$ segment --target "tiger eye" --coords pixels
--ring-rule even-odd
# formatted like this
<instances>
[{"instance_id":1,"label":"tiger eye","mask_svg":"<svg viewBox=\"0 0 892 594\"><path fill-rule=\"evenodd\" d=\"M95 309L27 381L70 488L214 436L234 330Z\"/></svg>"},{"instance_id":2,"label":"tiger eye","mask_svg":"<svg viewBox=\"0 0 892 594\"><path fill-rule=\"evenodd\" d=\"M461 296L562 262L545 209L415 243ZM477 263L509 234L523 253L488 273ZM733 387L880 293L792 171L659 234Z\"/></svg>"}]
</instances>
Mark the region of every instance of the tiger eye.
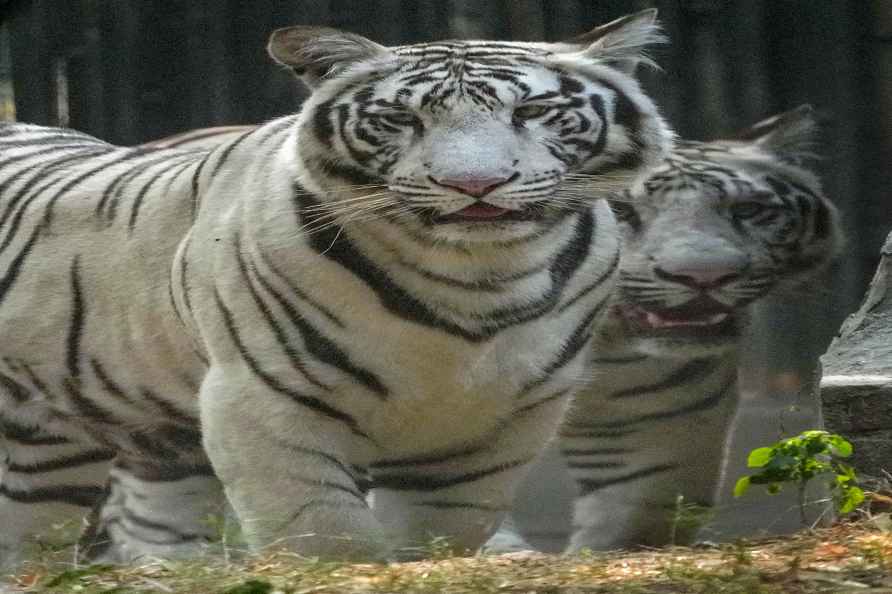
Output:
<instances>
[{"instance_id":1,"label":"tiger eye","mask_svg":"<svg viewBox=\"0 0 892 594\"><path fill-rule=\"evenodd\" d=\"M514 111L514 117L520 119L532 119L540 117L549 111L550 107L551 106L539 104L533 104L529 105L518 106Z\"/></svg>"},{"instance_id":2,"label":"tiger eye","mask_svg":"<svg viewBox=\"0 0 892 594\"><path fill-rule=\"evenodd\" d=\"M392 111L382 114L381 117L387 122L399 126L413 126L419 122L419 118L410 112L406 111Z\"/></svg>"},{"instance_id":3,"label":"tiger eye","mask_svg":"<svg viewBox=\"0 0 892 594\"><path fill-rule=\"evenodd\" d=\"M762 214L771 208L771 206L755 201L747 201L734 204L731 207L731 212L734 217L740 219L750 219Z\"/></svg>"}]
</instances>

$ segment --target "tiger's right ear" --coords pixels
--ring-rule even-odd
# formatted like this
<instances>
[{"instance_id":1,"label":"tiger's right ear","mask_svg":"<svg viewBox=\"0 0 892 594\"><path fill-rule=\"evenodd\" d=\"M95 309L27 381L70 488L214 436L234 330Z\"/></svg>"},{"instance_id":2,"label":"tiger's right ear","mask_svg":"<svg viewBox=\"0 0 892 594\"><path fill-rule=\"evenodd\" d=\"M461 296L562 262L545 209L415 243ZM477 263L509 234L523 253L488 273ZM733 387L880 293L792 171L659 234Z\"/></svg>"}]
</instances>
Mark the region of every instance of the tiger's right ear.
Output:
<instances>
[{"instance_id":1,"label":"tiger's right ear","mask_svg":"<svg viewBox=\"0 0 892 594\"><path fill-rule=\"evenodd\" d=\"M589 59L606 62L633 76L638 65L644 64L656 66L652 59L646 54L645 49L652 44L664 43L668 40L662 33L657 17L658 13L657 9L652 8L624 16L562 43L561 45L572 47L577 54Z\"/></svg>"},{"instance_id":2,"label":"tiger's right ear","mask_svg":"<svg viewBox=\"0 0 892 594\"><path fill-rule=\"evenodd\" d=\"M310 26L294 26L275 30L271 35L267 48L269 55L277 62L291 68L310 88L314 88L326 77L332 76L356 63L392 55L389 49L359 35L331 28Z\"/></svg>"},{"instance_id":3,"label":"tiger's right ear","mask_svg":"<svg viewBox=\"0 0 892 594\"><path fill-rule=\"evenodd\" d=\"M814 157L812 150L815 144L819 126L817 120L814 108L810 105L804 104L793 109L766 119L737 134L734 140L752 143L777 156L795 159Z\"/></svg>"}]
</instances>

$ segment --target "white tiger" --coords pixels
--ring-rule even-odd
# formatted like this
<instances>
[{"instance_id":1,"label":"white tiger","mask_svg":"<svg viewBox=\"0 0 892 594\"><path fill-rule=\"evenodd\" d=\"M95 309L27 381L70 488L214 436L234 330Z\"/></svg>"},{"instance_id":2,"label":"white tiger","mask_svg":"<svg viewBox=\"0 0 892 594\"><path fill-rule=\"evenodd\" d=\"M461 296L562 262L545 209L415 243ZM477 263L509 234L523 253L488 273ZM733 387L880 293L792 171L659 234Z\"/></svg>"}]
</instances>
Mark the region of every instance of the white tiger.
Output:
<instances>
[{"instance_id":1,"label":"white tiger","mask_svg":"<svg viewBox=\"0 0 892 594\"><path fill-rule=\"evenodd\" d=\"M566 44L453 41L385 48L359 36L325 28L293 27L273 33L269 52L314 87L300 114L273 121L209 152L115 147L69 130L14 124L0 127L0 378L0 416L6 464L0 492L0 555L10 564L27 538L94 497L88 470L101 471L113 450L118 468L146 483L198 479L206 507L221 503L211 464L252 547L277 546L328 558L382 558L441 535L462 551L484 542L509 505L514 486L555 429L586 368L592 331L604 313L617 269L619 241L613 216L600 196L660 161L672 139L666 124L625 68L641 58L640 49L659 38L653 10L612 22ZM100 558L124 560L141 555L187 552L206 537L185 521L133 516L120 502L113 473L106 507L100 507L89 534ZM568 173L585 171L587 199L562 193ZM366 504L363 488L374 485L374 510ZM141 508L170 513L169 500Z\"/></svg>"},{"instance_id":2,"label":"white tiger","mask_svg":"<svg viewBox=\"0 0 892 594\"><path fill-rule=\"evenodd\" d=\"M730 141L680 142L668 158L628 193L632 200L613 203L626 239L620 269L620 290L606 323L600 327L595 344L595 382L576 396L557 443L580 493L575 500L570 552L687 543L696 536L696 522L676 522L678 501L708 508L717 503L729 437L738 403L737 373L741 331L747 323L749 306L758 299L812 279L838 251L841 233L835 209L822 193L817 177L801 163L812 148L816 127L810 106L803 106L757 124ZM511 521L487 546L492 551L530 548Z\"/></svg>"}]
</instances>

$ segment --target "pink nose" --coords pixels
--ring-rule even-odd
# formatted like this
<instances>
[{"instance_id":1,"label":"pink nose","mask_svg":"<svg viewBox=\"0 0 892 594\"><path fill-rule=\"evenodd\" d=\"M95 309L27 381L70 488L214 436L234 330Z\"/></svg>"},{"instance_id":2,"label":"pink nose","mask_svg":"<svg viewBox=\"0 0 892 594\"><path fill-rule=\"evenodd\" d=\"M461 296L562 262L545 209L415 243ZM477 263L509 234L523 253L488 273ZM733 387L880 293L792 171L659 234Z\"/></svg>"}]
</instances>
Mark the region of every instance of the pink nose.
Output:
<instances>
[{"instance_id":1,"label":"pink nose","mask_svg":"<svg viewBox=\"0 0 892 594\"><path fill-rule=\"evenodd\" d=\"M454 178L437 178L431 177L430 179L439 185L447 187L468 195L478 198L485 196L500 186L513 179L510 177Z\"/></svg>"},{"instance_id":2,"label":"pink nose","mask_svg":"<svg viewBox=\"0 0 892 594\"><path fill-rule=\"evenodd\" d=\"M670 271L657 267L654 271L658 277L695 288L716 288L737 279L742 271L742 267L725 266L703 267L691 266L689 267L680 267Z\"/></svg>"}]
</instances>

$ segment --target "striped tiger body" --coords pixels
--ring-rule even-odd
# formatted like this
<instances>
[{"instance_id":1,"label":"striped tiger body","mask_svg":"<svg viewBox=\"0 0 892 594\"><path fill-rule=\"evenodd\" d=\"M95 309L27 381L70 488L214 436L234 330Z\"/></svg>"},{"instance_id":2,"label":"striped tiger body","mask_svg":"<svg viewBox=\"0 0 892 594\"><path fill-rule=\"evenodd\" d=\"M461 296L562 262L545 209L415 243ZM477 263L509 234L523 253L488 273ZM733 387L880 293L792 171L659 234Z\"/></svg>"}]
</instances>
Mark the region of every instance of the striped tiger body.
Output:
<instances>
[{"instance_id":1,"label":"striped tiger body","mask_svg":"<svg viewBox=\"0 0 892 594\"><path fill-rule=\"evenodd\" d=\"M321 557L381 558L441 534L461 549L475 549L497 525L524 470L550 437L587 366L592 330L605 313L617 267L620 240L610 208L599 198L660 160L672 138L655 107L624 69L656 35L653 10L619 20L565 44L453 41L387 48L353 34L299 26L274 32L270 42L271 56L297 72L314 89L299 114L269 122L209 151L114 147L73 131L14 124L0 129L0 333L3 337L0 400L6 467L0 487L0 523L19 526L0 538L8 563L23 539L45 528L42 518L97 500L80 494L93 478L53 480L86 465L99 472L111 450L116 456L109 487L86 535L98 559L125 560L145 554L185 554L208 537L192 521L221 502L220 483L252 547L274 545ZM47 439L63 445L96 444L96 460L46 453ZM180 494L207 492L185 518L163 519ZM152 517L135 514L125 499L136 489ZM585 201L568 179L584 171ZM374 487L373 509L363 495L368 484Z\"/></svg>"},{"instance_id":2,"label":"striped tiger body","mask_svg":"<svg viewBox=\"0 0 892 594\"><path fill-rule=\"evenodd\" d=\"M691 518L678 523L679 506L708 509L716 503L738 398L737 379L740 340L751 304L769 294L801 284L821 270L840 246L840 232L835 209L822 193L817 177L801 164L810 149L816 128L810 107L804 106L756 124L733 141L698 142L680 141L667 159L612 205L620 221L624 242L618 291L606 322L599 327L595 341L593 383L576 395L556 442L577 486L569 552L690 543L699 527ZM529 549L517 521L509 518L486 547L491 553Z\"/></svg>"},{"instance_id":3,"label":"striped tiger body","mask_svg":"<svg viewBox=\"0 0 892 594\"><path fill-rule=\"evenodd\" d=\"M245 125L228 125L196 129L148 142L140 145L145 148L168 148L182 150L209 150L217 147L229 141L236 139L245 133L252 131L257 126Z\"/></svg>"},{"instance_id":4,"label":"striped tiger body","mask_svg":"<svg viewBox=\"0 0 892 594\"><path fill-rule=\"evenodd\" d=\"M734 141L680 143L669 158L629 193L636 202L615 204L625 240L619 293L607 322L599 329L593 385L578 395L560 432L559 447L581 494L576 498L570 551L690 542L697 527L673 522L680 495L684 505L713 506L717 501L728 440L738 402L737 374L740 339L750 305L767 295L803 283L820 271L840 246L840 231L834 207L823 195L816 176L800 164L812 145L815 126L810 107L804 106L757 124Z\"/></svg>"}]
</instances>

